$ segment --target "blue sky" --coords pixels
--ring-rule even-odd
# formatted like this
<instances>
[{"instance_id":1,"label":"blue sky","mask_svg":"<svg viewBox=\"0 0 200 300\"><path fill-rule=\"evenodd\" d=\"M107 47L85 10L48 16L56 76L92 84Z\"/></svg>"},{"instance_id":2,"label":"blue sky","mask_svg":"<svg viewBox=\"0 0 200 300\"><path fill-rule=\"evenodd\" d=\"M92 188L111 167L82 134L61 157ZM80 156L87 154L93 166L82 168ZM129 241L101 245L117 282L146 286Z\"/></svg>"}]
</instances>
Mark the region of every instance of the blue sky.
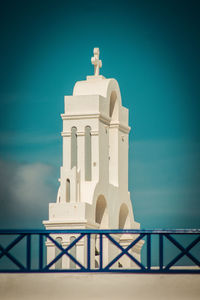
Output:
<instances>
[{"instance_id":1,"label":"blue sky","mask_svg":"<svg viewBox=\"0 0 200 300\"><path fill-rule=\"evenodd\" d=\"M0 227L37 228L42 227L41 221L48 218L48 202L56 202L56 197L62 153L61 135L62 123L60 116L64 108L64 95L71 95L75 82L93 73L93 67L90 62L93 47L99 47L103 64L101 71L104 76L116 78L120 86L123 105L129 108L131 129L130 138L129 169L129 186L136 220L140 222L142 228L195 228L200 226L200 151L200 122L199 118L200 100L199 80L200 76L200 38L199 34L200 24L199 16L200 6L197 1L77 1L6 1L1 5L0 16L1 29L0 82L0 168L1 175L0 216Z\"/></svg>"}]
</instances>

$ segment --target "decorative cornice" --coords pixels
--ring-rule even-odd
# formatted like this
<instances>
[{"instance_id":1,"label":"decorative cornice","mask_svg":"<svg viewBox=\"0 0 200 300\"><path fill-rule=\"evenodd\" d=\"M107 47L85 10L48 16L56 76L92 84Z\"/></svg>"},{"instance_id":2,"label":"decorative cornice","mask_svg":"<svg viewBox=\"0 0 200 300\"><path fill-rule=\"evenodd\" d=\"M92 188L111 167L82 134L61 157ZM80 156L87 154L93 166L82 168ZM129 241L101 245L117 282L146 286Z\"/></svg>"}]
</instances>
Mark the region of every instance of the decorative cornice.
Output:
<instances>
[{"instance_id":1,"label":"decorative cornice","mask_svg":"<svg viewBox=\"0 0 200 300\"><path fill-rule=\"evenodd\" d=\"M65 114L61 114L62 119L65 120L72 120L87 119L94 119L99 118L100 114L98 113L96 114L73 114L69 115Z\"/></svg>"},{"instance_id":2,"label":"decorative cornice","mask_svg":"<svg viewBox=\"0 0 200 300\"><path fill-rule=\"evenodd\" d=\"M100 134L98 133L100 132L93 130L89 133L91 133L91 136L98 136Z\"/></svg>"},{"instance_id":3,"label":"decorative cornice","mask_svg":"<svg viewBox=\"0 0 200 300\"><path fill-rule=\"evenodd\" d=\"M71 220L67 221L64 219L62 220L51 220L43 221L43 223L47 230L48 229L57 229L58 225L59 227L58 229L94 229L98 229L98 227L96 223L92 223L87 221L88 220Z\"/></svg>"},{"instance_id":4,"label":"decorative cornice","mask_svg":"<svg viewBox=\"0 0 200 300\"><path fill-rule=\"evenodd\" d=\"M61 136L64 137L71 137L71 132L69 131L63 132L65 131L61 132ZM98 136L99 134L99 132L94 130L91 130L91 136ZM85 132L81 131L79 131L75 134L78 136L85 136Z\"/></svg>"},{"instance_id":5,"label":"decorative cornice","mask_svg":"<svg viewBox=\"0 0 200 300\"><path fill-rule=\"evenodd\" d=\"M65 114L61 114L62 119L65 120L71 120L88 119L98 119L104 123L109 125L111 120L111 118L106 116L106 115L100 113L96 113L94 114L75 114L69 115Z\"/></svg>"},{"instance_id":6,"label":"decorative cornice","mask_svg":"<svg viewBox=\"0 0 200 300\"><path fill-rule=\"evenodd\" d=\"M111 118L106 116L107 115L101 114L100 114L99 118L101 122L107 125L110 125Z\"/></svg>"},{"instance_id":7,"label":"decorative cornice","mask_svg":"<svg viewBox=\"0 0 200 300\"><path fill-rule=\"evenodd\" d=\"M61 114L62 119L65 120L72 120L91 119L97 119L106 125L110 126L108 127L111 128L117 128L121 131L128 134L131 128L128 126L117 121L118 122L111 121L111 118L103 114L98 113L96 114L83 114L85 115L77 114L71 115ZM71 132L62 132L61 135L64 136L70 136L71 134ZM77 132L77 135L82 135L82 133ZM91 132L92 135L97 135L95 134L94 134Z\"/></svg>"},{"instance_id":8,"label":"decorative cornice","mask_svg":"<svg viewBox=\"0 0 200 300\"><path fill-rule=\"evenodd\" d=\"M64 137L71 137L71 132L61 132L61 136Z\"/></svg>"},{"instance_id":9,"label":"decorative cornice","mask_svg":"<svg viewBox=\"0 0 200 300\"><path fill-rule=\"evenodd\" d=\"M77 131L76 134L78 136L85 136L85 132L81 131Z\"/></svg>"},{"instance_id":10,"label":"decorative cornice","mask_svg":"<svg viewBox=\"0 0 200 300\"><path fill-rule=\"evenodd\" d=\"M123 133L127 133L128 134L129 133L131 128L129 126L122 124L118 122L111 122L109 127L112 128L116 128L123 132Z\"/></svg>"}]
</instances>

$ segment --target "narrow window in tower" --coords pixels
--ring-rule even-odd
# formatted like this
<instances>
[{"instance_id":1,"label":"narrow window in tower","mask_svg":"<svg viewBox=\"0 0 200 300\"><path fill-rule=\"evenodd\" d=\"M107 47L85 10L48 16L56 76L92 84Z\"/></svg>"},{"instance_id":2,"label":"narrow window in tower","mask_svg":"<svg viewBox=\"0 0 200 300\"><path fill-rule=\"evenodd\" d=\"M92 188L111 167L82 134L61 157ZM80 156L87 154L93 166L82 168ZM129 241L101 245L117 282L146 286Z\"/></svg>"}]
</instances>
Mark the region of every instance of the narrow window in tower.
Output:
<instances>
[{"instance_id":1,"label":"narrow window in tower","mask_svg":"<svg viewBox=\"0 0 200 300\"><path fill-rule=\"evenodd\" d=\"M70 254L75 258L76 258L76 243L69 251ZM76 267L76 263L70 259L70 269L75 269ZM70 245L76 238L74 236L71 236L70 239Z\"/></svg>"},{"instance_id":2,"label":"narrow window in tower","mask_svg":"<svg viewBox=\"0 0 200 300\"><path fill-rule=\"evenodd\" d=\"M72 127L71 132L71 168L74 168L72 167L77 166L77 129L76 127Z\"/></svg>"},{"instance_id":3,"label":"narrow window in tower","mask_svg":"<svg viewBox=\"0 0 200 300\"><path fill-rule=\"evenodd\" d=\"M68 178L66 181L66 202L70 202L70 181Z\"/></svg>"},{"instance_id":4,"label":"narrow window in tower","mask_svg":"<svg viewBox=\"0 0 200 300\"><path fill-rule=\"evenodd\" d=\"M91 128L90 126L86 126L85 129L85 180L87 181L91 181Z\"/></svg>"}]
</instances>

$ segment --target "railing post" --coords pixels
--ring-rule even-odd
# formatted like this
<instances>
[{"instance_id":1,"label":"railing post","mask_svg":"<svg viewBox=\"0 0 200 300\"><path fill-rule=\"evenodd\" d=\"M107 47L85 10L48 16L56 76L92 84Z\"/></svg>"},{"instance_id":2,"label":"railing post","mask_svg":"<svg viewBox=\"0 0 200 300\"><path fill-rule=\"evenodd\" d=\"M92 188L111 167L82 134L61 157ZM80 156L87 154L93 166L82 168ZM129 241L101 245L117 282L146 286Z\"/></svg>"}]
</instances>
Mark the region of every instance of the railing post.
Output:
<instances>
[{"instance_id":1,"label":"railing post","mask_svg":"<svg viewBox=\"0 0 200 300\"><path fill-rule=\"evenodd\" d=\"M151 268L151 234L149 234L151 233L147 234L147 269L150 270Z\"/></svg>"},{"instance_id":2,"label":"railing post","mask_svg":"<svg viewBox=\"0 0 200 300\"><path fill-rule=\"evenodd\" d=\"M160 270L164 269L163 268L163 253L164 255L163 250L163 234L161 234L163 233L159 234L159 262Z\"/></svg>"},{"instance_id":3,"label":"railing post","mask_svg":"<svg viewBox=\"0 0 200 300\"><path fill-rule=\"evenodd\" d=\"M91 260L91 245L90 240L91 242L91 238L90 234L87 234L87 270L90 270Z\"/></svg>"},{"instance_id":4,"label":"railing post","mask_svg":"<svg viewBox=\"0 0 200 300\"><path fill-rule=\"evenodd\" d=\"M99 269L102 270L103 268L103 235L101 232L99 235L100 248L98 249L100 249L99 252L100 252L99 255Z\"/></svg>"},{"instance_id":5,"label":"railing post","mask_svg":"<svg viewBox=\"0 0 200 300\"><path fill-rule=\"evenodd\" d=\"M30 270L31 268L31 234L29 234L31 233L27 234L27 247L26 264L27 270Z\"/></svg>"}]
</instances>

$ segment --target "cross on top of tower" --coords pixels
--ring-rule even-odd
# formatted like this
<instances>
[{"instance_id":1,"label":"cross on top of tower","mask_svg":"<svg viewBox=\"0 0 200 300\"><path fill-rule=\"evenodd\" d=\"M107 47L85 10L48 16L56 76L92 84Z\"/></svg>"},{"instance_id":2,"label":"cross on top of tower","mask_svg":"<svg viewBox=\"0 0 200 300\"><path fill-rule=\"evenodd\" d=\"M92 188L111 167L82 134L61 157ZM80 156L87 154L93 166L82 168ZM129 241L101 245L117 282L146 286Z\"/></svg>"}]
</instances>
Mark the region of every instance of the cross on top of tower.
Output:
<instances>
[{"instance_id":1,"label":"cross on top of tower","mask_svg":"<svg viewBox=\"0 0 200 300\"><path fill-rule=\"evenodd\" d=\"M102 67L102 62L103 61L99 60L99 55L100 53L99 48L94 48L93 52L94 54L95 55L91 58L91 62L94 66L94 76L99 76L99 72L101 67Z\"/></svg>"}]
</instances>

